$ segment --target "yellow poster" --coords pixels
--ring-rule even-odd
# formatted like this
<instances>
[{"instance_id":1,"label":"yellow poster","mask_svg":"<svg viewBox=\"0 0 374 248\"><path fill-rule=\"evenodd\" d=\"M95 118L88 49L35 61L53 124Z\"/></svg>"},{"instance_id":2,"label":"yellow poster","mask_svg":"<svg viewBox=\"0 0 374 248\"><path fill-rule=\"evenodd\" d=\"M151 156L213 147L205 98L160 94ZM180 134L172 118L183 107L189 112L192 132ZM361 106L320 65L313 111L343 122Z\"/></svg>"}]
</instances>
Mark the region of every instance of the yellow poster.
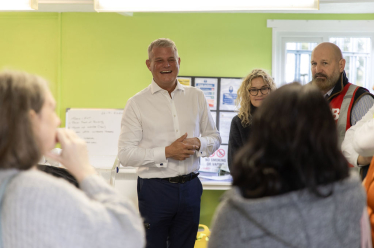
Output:
<instances>
[{"instance_id":1,"label":"yellow poster","mask_svg":"<svg viewBox=\"0 0 374 248\"><path fill-rule=\"evenodd\" d=\"M179 77L177 78L179 83L186 86L191 86L191 78L187 78Z\"/></svg>"}]
</instances>

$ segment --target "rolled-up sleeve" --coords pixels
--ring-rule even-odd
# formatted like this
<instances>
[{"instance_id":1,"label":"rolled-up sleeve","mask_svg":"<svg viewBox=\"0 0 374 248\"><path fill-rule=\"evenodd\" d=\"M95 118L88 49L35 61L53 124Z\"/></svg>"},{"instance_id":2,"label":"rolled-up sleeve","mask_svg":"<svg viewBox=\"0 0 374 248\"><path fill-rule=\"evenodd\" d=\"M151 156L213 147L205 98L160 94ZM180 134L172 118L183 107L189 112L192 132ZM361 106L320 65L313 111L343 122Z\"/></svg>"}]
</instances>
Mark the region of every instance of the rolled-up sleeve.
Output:
<instances>
[{"instance_id":1,"label":"rolled-up sleeve","mask_svg":"<svg viewBox=\"0 0 374 248\"><path fill-rule=\"evenodd\" d=\"M155 167L159 167L166 168L168 162L165 156L165 147L143 148L139 146L139 144L143 137L143 133L141 121L141 115L137 107L135 102L130 99L127 103L122 117L121 126L121 131L118 143L118 157L122 165L125 166L139 167L140 166Z\"/></svg>"}]
</instances>

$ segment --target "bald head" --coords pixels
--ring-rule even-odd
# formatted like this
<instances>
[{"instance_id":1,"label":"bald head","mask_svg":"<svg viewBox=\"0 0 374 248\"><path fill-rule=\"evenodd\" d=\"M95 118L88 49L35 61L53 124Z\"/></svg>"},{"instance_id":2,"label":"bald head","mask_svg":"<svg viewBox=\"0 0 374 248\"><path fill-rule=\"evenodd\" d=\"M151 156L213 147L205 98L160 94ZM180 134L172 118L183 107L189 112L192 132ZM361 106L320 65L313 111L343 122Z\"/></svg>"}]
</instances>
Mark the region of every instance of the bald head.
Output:
<instances>
[{"instance_id":1,"label":"bald head","mask_svg":"<svg viewBox=\"0 0 374 248\"><path fill-rule=\"evenodd\" d=\"M336 59L336 61L339 61L344 58L343 57L342 53L339 47L336 45L332 43L328 42L325 42L321 43L315 47L312 53L312 56L316 51L318 52L320 51L326 54L326 55L330 55L330 57L332 57Z\"/></svg>"}]
</instances>

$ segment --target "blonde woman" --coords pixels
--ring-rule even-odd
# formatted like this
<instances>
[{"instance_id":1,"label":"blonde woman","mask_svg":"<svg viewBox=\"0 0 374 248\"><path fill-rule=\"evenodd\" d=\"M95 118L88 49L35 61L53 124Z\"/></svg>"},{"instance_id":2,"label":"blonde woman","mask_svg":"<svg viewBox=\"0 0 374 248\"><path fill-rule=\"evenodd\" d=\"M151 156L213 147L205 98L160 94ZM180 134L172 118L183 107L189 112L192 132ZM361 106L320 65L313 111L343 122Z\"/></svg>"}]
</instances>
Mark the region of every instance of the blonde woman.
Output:
<instances>
[{"instance_id":1,"label":"blonde woman","mask_svg":"<svg viewBox=\"0 0 374 248\"><path fill-rule=\"evenodd\" d=\"M235 155L239 150L246 142L250 134L252 120L252 116L256 110L261 104L271 91L276 89L275 84L271 76L261 69L254 69L243 81L237 93L236 105L238 106L239 111L238 115L233 118L231 125L229 138L228 153L228 165L230 169Z\"/></svg>"}]
</instances>

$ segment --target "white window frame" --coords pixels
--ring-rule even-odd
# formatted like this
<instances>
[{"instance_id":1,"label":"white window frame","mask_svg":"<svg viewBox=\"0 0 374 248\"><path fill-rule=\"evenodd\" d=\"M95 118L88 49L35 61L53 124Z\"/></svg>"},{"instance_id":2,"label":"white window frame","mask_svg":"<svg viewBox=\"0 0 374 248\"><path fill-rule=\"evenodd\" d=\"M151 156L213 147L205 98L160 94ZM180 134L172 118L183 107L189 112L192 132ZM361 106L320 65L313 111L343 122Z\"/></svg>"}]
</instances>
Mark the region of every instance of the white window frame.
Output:
<instances>
[{"instance_id":1,"label":"white window frame","mask_svg":"<svg viewBox=\"0 0 374 248\"><path fill-rule=\"evenodd\" d=\"M359 20L280 20L267 20L267 27L272 29L272 75L278 87L287 83L285 78L286 54L286 42L328 42L329 38L336 37L334 38L349 37L361 38L363 37L371 39L371 60L368 75L368 82L373 82L374 62L374 21L372 20L363 21ZM373 85L363 85L367 88L372 91L371 86Z\"/></svg>"}]
</instances>

